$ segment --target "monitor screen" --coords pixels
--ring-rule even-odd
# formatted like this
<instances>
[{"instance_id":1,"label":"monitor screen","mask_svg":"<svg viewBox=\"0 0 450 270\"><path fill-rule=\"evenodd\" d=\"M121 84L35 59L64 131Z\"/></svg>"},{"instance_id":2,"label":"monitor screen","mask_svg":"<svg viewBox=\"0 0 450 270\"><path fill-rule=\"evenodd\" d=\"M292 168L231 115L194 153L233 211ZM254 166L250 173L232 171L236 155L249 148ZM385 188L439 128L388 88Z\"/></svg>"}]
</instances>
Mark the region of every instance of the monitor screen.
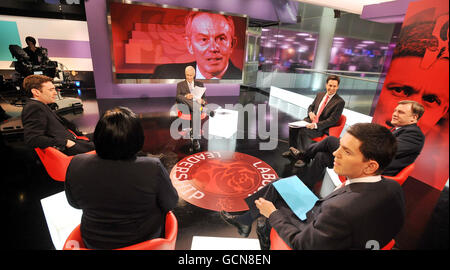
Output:
<instances>
[{"instance_id":1,"label":"monitor screen","mask_svg":"<svg viewBox=\"0 0 450 270\"><path fill-rule=\"evenodd\" d=\"M196 79L203 79L209 82L230 81L241 81L246 38L247 17L204 11L195 11L182 8L169 8L153 5L128 4L115 2L110 2L109 9L112 46L113 71L116 82L138 81L153 83L160 83L168 79L184 79L185 68L190 65L196 69Z\"/></svg>"}]
</instances>

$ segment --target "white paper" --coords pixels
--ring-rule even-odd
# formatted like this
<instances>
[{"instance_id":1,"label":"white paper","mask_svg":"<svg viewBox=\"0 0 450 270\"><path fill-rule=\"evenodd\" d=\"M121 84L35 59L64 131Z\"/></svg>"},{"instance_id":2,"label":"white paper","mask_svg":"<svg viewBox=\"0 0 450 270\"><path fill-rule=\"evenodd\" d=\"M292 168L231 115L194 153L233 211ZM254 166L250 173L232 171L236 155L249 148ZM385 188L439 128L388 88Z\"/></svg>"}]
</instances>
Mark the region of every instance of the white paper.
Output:
<instances>
[{"instance_id":1,"label":"white paper","mask_svg":"<svg viewBox=\"0 0 450 270\"><path fill-rule=\"evenodd\" d=\"M206 87L203 87L195 86L193 90L191 92L193 95L194 99L201 99L206 90Z\"/></svg>"},{"instance_id":2,"label":"white paper","mask_svg":"<svg viewBox=\"0 0 450 270\"><path fill-rule=\"evenodd\" d=\"M288 122L288 126L291 127L297 128L306 127L306 125L310 124L310 123L303 120L298 121L289 123Z\"/></svg>"}]
</instances>

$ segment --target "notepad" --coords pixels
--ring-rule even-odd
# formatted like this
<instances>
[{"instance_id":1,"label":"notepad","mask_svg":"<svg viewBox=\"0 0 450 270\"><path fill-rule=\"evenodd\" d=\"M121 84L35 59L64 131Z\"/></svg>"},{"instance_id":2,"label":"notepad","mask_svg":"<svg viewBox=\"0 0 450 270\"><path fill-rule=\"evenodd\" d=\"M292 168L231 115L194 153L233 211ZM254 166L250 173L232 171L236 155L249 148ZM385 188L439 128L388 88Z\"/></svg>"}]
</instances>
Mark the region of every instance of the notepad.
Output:
<instances>
[{"instance_id":1,"label":"notepad","mask_svg":"<svg viewBox=\"0 0 450 270\"><path fill-rule=\"evenodd\" d=\"M201 99L201 98L205 92L206 91L206 87L203 87L195 86L193 90L191 91L192 95L193 93L194 99Z\"/></svg>"},{"instance_id":2,"label":"notepad","mask_svg":"<svg viewBox=\"0 0 450 270\"><path fill-rule=\"evenodd\" d=\"M306 219L306 213L311 210L318 199L316 195L295 175L277 181L272 184L285 201L290 208L297 216L302 221Z\"/></svg>"},{"instance_id":3,"label":"notepad","mask_svg":"<svg viewBox=\"0 0 450 270\"><path fill-rule=\"evenodd\" d=\"M306 127L306 125L310 124L310 123L303 120L298 121L289 123L288 124L289 127L297 128Z\"/></svg>"}]
</instances>

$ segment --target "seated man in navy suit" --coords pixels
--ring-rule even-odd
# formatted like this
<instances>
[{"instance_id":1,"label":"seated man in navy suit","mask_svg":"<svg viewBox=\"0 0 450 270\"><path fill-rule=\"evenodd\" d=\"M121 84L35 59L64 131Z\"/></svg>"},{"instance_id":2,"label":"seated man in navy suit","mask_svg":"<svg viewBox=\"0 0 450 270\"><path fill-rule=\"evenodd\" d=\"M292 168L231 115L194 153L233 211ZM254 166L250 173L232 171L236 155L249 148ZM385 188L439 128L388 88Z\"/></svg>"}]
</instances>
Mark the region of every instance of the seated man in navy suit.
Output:
<instances>
[{"instance_id":1,"label":"seated man in navy suit","mask_svg":"<svg viewBox=\"0 0 450 270\"><path fill-rule=\"evenodd\" d=\"M313 142L311 138L319 137L329 132L329 128L337 125L343 111L346 102L337 94L339 88L340 78L335 75L329 75L326 80L326 92L322 92L317 94L312 104L308 108L308 116L302 120L310 123L305 127L297 128L289 127L289 151L284 152L281 156L286 157L295 156L299 150L304 150Z\"/></svg>"},{"instance_id":2,"label":"seated man in navy suit","mask_svg":"<svg viewBox=\"0 0 450 270\"><path fill-rule=\"evenodd\" d=\"M397 141L397 151L395 156L391 163L383 171L382 175L392 176L396 175L404 168L414 162L421 152L425 142L425 137L417 123L424 113L424 107L416 101L404 100L399 102L393 113L389 125L393 127L392 132ZM296 167L302 167L309 163L308 167L304 170L299 171L299 176L305 183L308 187L312 188L315 183L323 178L326 167L332 168L334 160L333 152L339 148L339 138L329 136L322 141L312 144L304 151L299 151L297 157L299 159L296 163Z\"/></svg>"},{"instance_id":3,"label":"seated man in navy suit","mask_svg":"<svg viewBox=\"0 0 450 270\"><path fill-rule=\"evenodd\" d=\"M304 250L317 249L363 249L370 248L372 243L377 242L379 247L383 247L393 239L403 226L405 215L405 205L403 192L399 184L392 180L386 179L380 175L390 163L396 152L397 144L395 137L388 129L377 124L369 123L359 123L350 127L341 139L339 148L334 152L334 170L338 175L345 176L348 180L326 197L317 201L311 210L306 213L306 220L300 220L284 201L272 184L267 185L254 194L245 199L250 210L239 216L234 216L224 211L220 213L223 219L228 223L236 227L242 236L247 237L250 232L253 221L258 218L257 232L262 248L269 248L269 234L272 227L278 234L291 248Z\"/></svg>"},{"instance_id":4,"label":"seated man in navy suit","mask_svg":"<svg viewBox=\"0 0 450 270\"><path fill-rule=\"evenodd\" d=\"M234 23L231 17L219 14L215 14L202 12L190 12L186 18L186 41L188 52L195 57L195 62L185 63L166 64L158 66L155 70L153 77L155 79L179 79L184 78L184 71L187 66L194 66L197 75L195 79L227 79L242 80L242 71L233 64L230 59L234 48L236 47L237 40L235 36L235 30Z\"/></svg>"},{"instance_id":5,"label":"seated man in navy suit","mask_svg":"<svg viewBox=\"0 0 450 270\"><path fill-rule=\"evenodd\" d=\"M40 148L44 149L48 147L54 147L61 151L67 155L74 155L94 150L94 146L93 142L89 140L79 139L77 136L83 135L73 124L56 114L48 105L54 103L56 98L57 93L51 78L43 75L30 75L25 78L23 82L23 86L26 92L31 98L27 100L21 115L24 132L24 139L26 144L32 148Z\"/></svg>"}]
</instances>

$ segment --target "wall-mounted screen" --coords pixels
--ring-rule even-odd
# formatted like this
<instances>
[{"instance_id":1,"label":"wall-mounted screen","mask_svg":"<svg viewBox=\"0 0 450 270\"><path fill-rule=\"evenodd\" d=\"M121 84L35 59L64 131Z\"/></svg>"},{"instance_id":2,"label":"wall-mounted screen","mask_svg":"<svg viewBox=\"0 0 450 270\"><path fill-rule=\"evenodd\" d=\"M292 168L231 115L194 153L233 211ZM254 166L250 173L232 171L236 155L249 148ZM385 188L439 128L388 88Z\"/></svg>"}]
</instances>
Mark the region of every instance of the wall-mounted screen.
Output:
<instances>
[{"instance_id":1,"label":"wall-mounted screen","mask_svg":"<svg viewBox=\"0 0 450 270\"><path fill-rule=\"evenodd\" d=\"M231 15L200 10L191 10L179 8L170 8L146 4L145 5L110 2L109 9L112 47L113 71L115 82L139 82L160 83L168 79L183 79L186 66L193 66L196 70L196 79L203 79L209 82L230 81L241 81L246 38L247 18L243 16Z\"/></svg>"}]
</instances>

